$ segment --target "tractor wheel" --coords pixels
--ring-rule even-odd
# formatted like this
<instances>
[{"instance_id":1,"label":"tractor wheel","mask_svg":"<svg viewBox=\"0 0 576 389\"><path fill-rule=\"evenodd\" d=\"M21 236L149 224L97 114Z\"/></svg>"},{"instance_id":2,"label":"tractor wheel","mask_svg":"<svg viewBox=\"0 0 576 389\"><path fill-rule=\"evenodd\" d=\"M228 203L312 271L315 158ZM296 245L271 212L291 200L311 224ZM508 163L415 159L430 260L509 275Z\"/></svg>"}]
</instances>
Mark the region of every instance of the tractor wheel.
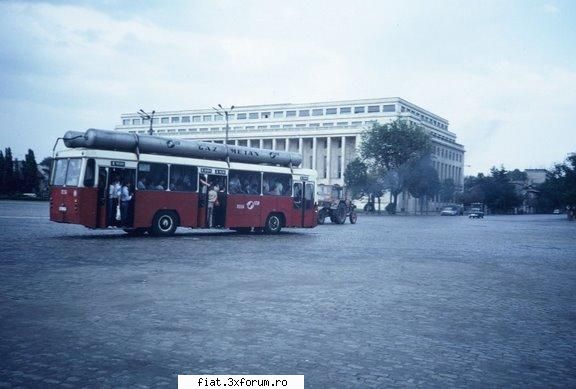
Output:
<instances>
[{"instance_id":1,"label":"tractor wheel","mask_svg":"<svg viewBox=\"0 0 576 389\"><path fill-rule=\"evenodd\" d=\"M351 224L356 224L357 220L357 213L355 211L351 211L353 212L350 212L349 219Z\"/></svg>"},{"instance_id":2,"label":"tractor wheel","mask_svg":"<svg viewBox=\"0 0 576 389\"><path fill-rule=\"evenodd\" d=\"M346 220L347 214L347 207L345 203L341 201L338 205L337 209L333 212L333 219L332 221L337 224L344 224Z\"/></svg>"}]
</instances>

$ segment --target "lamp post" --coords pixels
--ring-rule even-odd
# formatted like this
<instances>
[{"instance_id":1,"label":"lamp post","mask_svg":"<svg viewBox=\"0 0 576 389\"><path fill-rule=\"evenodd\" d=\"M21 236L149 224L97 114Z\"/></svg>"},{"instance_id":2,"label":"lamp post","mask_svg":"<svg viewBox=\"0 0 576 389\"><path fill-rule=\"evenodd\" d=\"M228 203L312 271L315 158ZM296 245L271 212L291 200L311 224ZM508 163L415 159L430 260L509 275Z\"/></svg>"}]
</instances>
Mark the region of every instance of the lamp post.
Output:
<instances>
[{"instance_id":1,"label":"lamp post","mask_svg":"<svg viewBox=\"0 0 576 389\"><path fill-rule=\"evenodd\" d=\"M153 135L153 119L155 112L155 110L153 110L151 114L146 113L146 112L141 109L138 112L139 115L142 119L149 120L150 125L149 130L149 135Z\"/></svg>"},{"instance_id":2,"label":"lamp post","mask_svg":"<svg viewBox=\"0 0 576 389\"><path fill-rule=\"evenodd\" d=\"M229 117L230 111L231 113L234 108L233 104L229 109L227 109L223 108L221 104L218 104L219 109L218 109L214 107L213 108L219 116L223 116L224 117L226 122L225 133L225 145L228 146L229 125Z\"/></svg>"}]
</instances>

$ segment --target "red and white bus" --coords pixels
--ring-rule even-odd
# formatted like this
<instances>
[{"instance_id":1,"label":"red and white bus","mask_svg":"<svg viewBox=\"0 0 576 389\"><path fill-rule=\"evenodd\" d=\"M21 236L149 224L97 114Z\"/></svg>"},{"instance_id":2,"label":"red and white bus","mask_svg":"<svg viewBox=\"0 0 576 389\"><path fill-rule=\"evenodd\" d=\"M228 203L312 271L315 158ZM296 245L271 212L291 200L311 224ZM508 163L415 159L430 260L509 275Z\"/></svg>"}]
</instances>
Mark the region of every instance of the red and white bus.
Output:
<instances>
[{"instance_id":1,"label":"red and white bus","mask_svg":"<svg viewBox=\"0 0 576 389\"><path fill-rule=\"evenodd\" d=\"M255 231L278 233L284 227L314 228L317 223L317 208L315 204L316 171L309 169L303 169L265 163L234 162L230 155L235 154L242 160L266 160L272 155L274 163L286 156L274 151L191 141L175 141L178 147L174 147L174 140L149 136L141 137L131 134L119 134L109 131L97 130L100 137L114 138L115 142L92 146L87 135L67 133L66 144L71 147L55 153L51 178L50 221L62 223L80 224L93 229L120 228L131 234L138 235L148 232L157 236L173 235L177 227L206 228L210 225L244 232ZM126 205L124 214L118 221L116 213L117 203L111 199L111 185L117 180L127 185L131 198ZM217 189L217 200L213 207L212 224L208 219L209 188ZM167 145L168 152L151 148L157 153L146 153L146 141ZM125 146L115 138L127 135L136 142L136 150L127 152L133 145ZM194 148L195 157L186 157L182 147ZM70 141L73 135L81 141ZM226 156L222 161L222 149ZM168 153L180 155L163 155Z\"/></svg>"}]
</instances>

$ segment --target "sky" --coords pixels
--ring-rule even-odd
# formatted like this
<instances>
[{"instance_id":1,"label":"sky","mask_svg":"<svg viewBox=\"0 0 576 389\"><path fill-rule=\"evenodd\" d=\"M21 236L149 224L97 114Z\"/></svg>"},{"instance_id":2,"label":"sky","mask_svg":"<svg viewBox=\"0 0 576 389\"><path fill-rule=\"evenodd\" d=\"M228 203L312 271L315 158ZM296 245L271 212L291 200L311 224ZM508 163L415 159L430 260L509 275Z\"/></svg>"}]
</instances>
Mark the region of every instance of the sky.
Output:
<instances>
[{"instance_id":1,"label":"sky","mask_svg":"<svg viewBox=\"0 0 576 389\"><path fill-rule=\"evenodd\" d=\"M334 0L280 1L222 0L203 1L74 1L0 1L0 148L11 147L15 157L22 158L30 147L38 160L51 155L54 141L68 130L111 129L120 123L120 114L136 111L198 109L216 106L309 102L390 97L401 97L448 120L458 142L465 146L465 175L487 172L493 166L511 169L550 168L576 149L576 133L571 115L576 107L576 2L536 0L464 1L344 1Z\"/></svg>"}]
</instances>

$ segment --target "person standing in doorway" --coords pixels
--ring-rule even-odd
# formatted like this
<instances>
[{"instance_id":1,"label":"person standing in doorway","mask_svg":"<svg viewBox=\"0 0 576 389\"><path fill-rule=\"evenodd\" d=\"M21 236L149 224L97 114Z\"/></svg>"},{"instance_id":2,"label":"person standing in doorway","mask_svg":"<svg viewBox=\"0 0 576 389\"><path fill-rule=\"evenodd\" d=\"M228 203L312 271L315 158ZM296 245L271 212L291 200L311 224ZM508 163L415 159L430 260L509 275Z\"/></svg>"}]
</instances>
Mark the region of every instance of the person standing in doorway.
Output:
<instances>
[{"instance_id":1,"label":"person standing in doorway","mask_svg":"<svg viewBox=\"0 0 576 389\"><path fill-rule=\"evenodd\" d=\"M108 225L116 225L117 223L116 217L117 209L119 204L119 200L121 189L120 180L115 176L110 185L109 184L108 197L108 208L107 219Z\"/></svg>"},{"instance_id":2,"label":"person standing in doorway","mask_svg":"<svg viewBox=\"0 0 576 389\"><path fill-rule=\"evenodd\" d=\"M209 188L211 189L208 192L208 224L209 228L213 228L213 219L215 203L216 203L218 196L218 186L216 185Z\"/></svg>"},{"instance_id":3,"label":"person standing in doorway","mask_svg":"<svg viewBox=\"0 0 576 389\"><path fill-rule=\"evenodd\" d=\"M131 186L129 182L125 182L121 189L120 201L121 217L122 226L126 227L130 226L130 219L129 215L130 211L130 202L132 199Z\"/></svg>"}]
</instances>

